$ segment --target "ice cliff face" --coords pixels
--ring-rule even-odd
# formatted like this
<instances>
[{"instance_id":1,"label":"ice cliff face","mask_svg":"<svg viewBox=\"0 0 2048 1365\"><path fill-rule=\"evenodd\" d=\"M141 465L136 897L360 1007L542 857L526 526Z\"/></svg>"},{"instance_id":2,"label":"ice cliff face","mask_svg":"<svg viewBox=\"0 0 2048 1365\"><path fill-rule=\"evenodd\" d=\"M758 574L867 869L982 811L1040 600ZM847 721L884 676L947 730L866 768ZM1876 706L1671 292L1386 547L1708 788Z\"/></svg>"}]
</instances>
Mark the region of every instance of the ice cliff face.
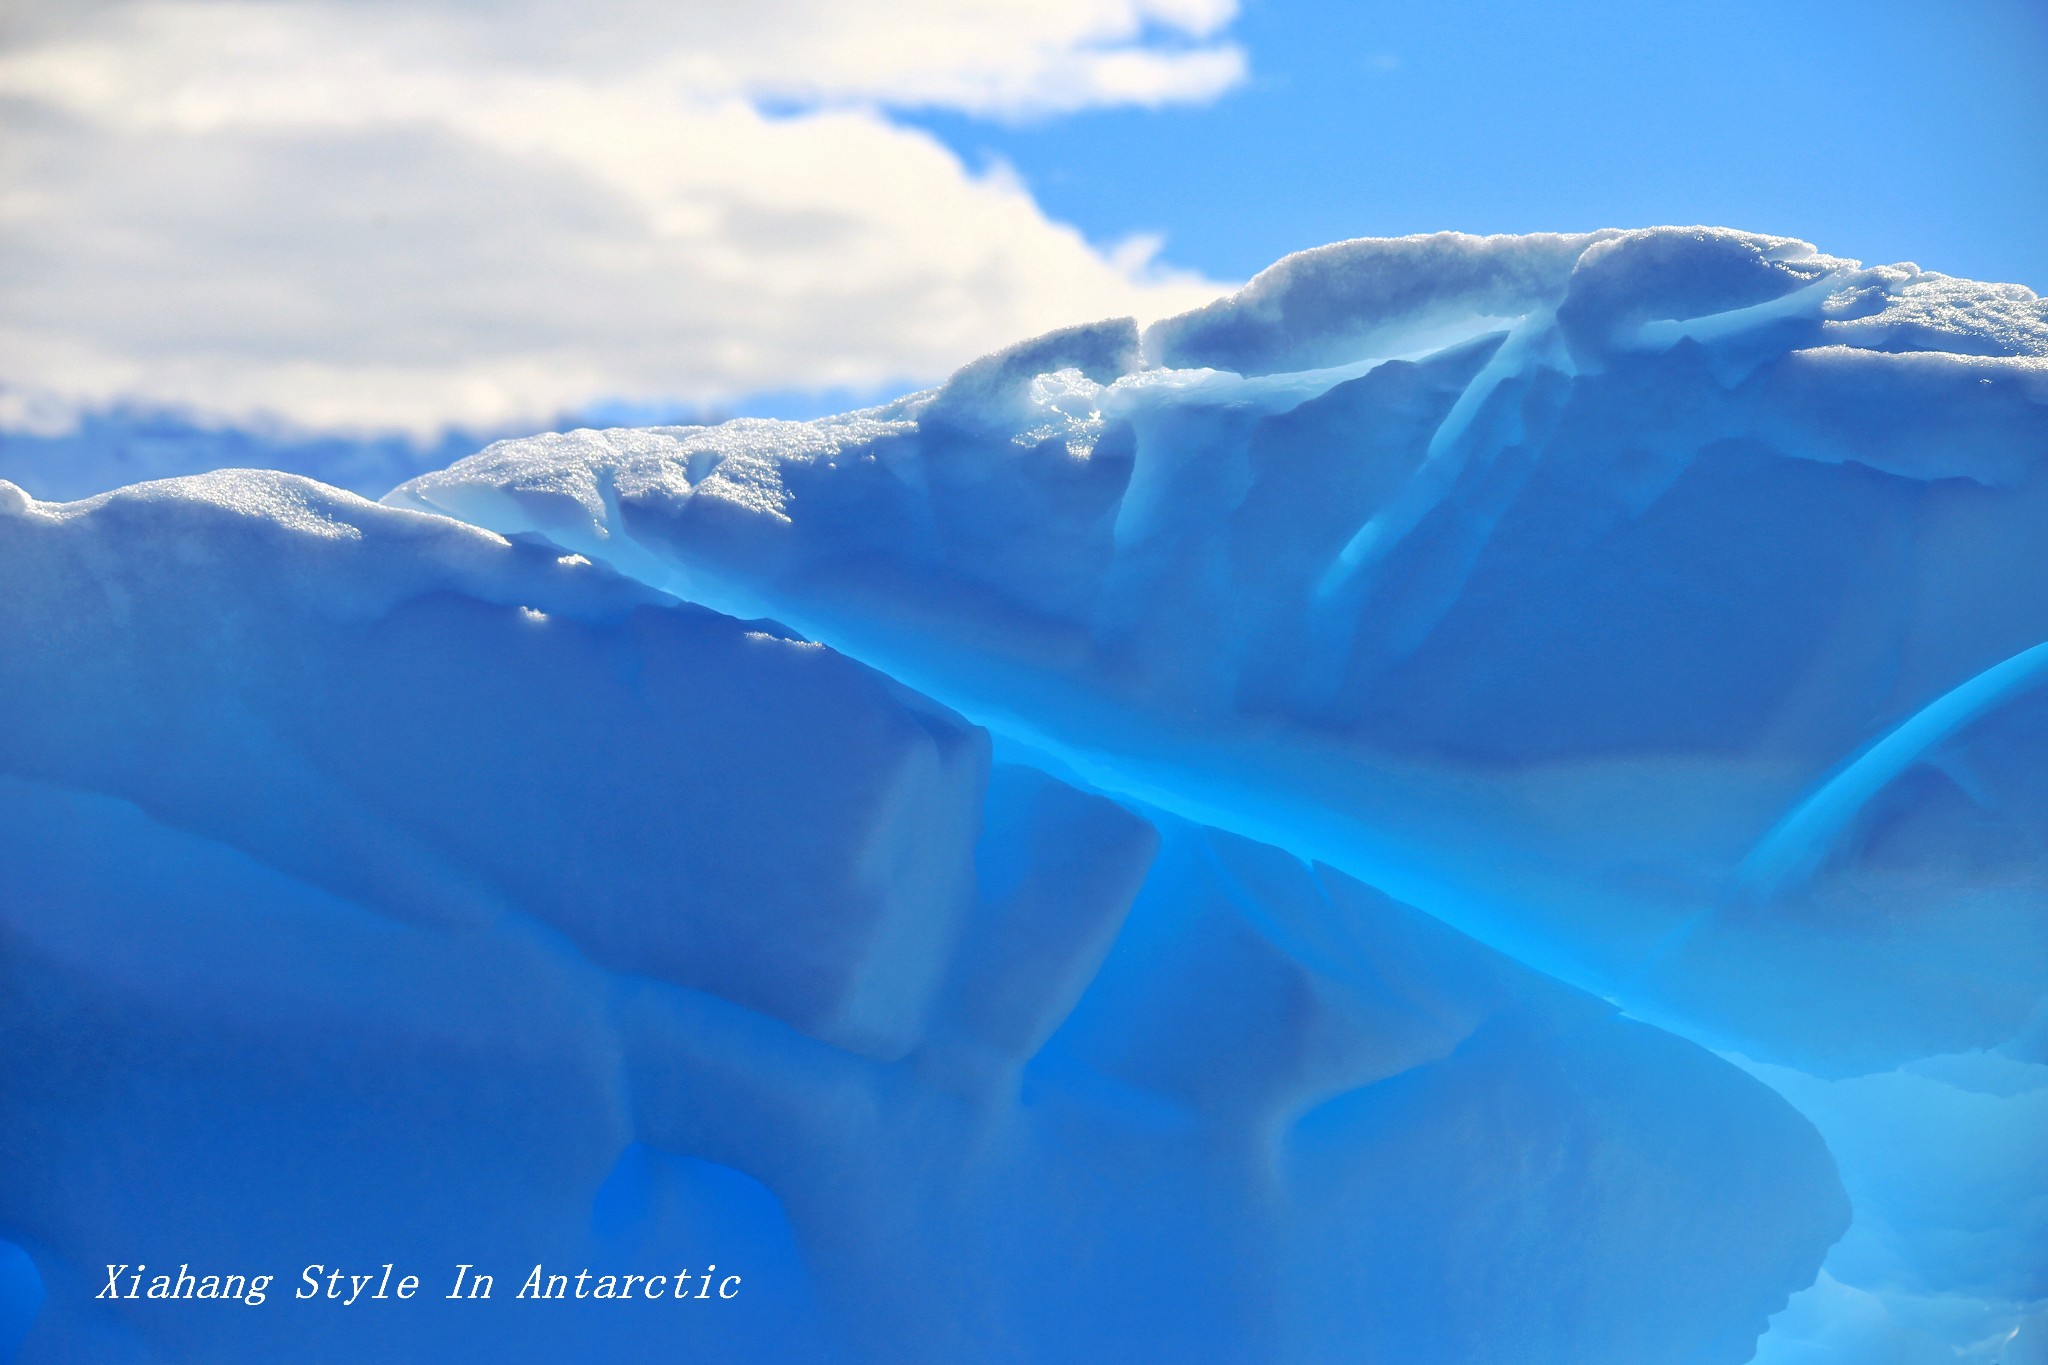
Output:
<instances>
[{"instance_id":1,"label":"ice cliff face","mask_svg":"<svg viewBox=\"0 0 2048 1365\"><path fill-rule=\"evenodd\" d=\"M0 1113L14 1156L0 1184L0 1219L37 1254L50 1294L28 1359L90 1347L94 1359L365 1359L393 1341L471 1359L619 1358L687 1343L725 1358L1339 1360L1374 1338L1449 1360L1735 1360L1839 1232L1847 1214L1822 1143L1785 1103L1731 1066L1499 956L1338 873L1209 829L1143 817L1024 768L992 767L985 733L835 652L651 594L580 559L279 476L242 473L148 486L79 505L14 503L1 527L3 684L18 717L0 744L8 1076ZM618 1317L381 1318L329 1308L315 1331L286 1310L92 1303L106 1246L141 1264L266 1265L313 1245L347 1265L568 1262L711 1256L754 1277L742 1311L685 1320L642 1303Z\"/></svg>"},{"instance_id":2,"label":"ice cliff face","mask_svg":"<svg viewBox=\"0 0 2048 1365\"><path fill-rule=\"evenodd\" d=\"M974 363L940 389L839 419L558 435L500 444L373 504L289 475L234 472L47 505L0 484L0 1057L0 1238L0 1338L30 1321L23 1360L614 1359L1021 1361L1742 1362L1785 1365L2048 1360L2048 928L2048 562L2030 535L2048 501L2048 310L2027 291L1827 258L1789 240L1666 228L1638 233L1349 242L1285 260L1232 298L1140 333L1127 321L1068 329ZM750 1277L728 1312L681 1319L658 1304L381 1317L335 1306L95 1303L102 1262L460 1264L497 1271L713 1260Z\"/></svg>"},{"instance_id":3,"label":"ice cliff face","mask_svg":"<svg viewBox=\"0 0 2048 1365\"><path fill-rule=\"evenodd\" d=\"M534 529L692 597L766 612L875 662L996 728L1073 756L1111 785L1328 859L1549 970L1750 1053L1837 1072L2006 1042L2029 1025L2048 981L2042 728L2048 721L2048 560L2029 544L2048 507L2048 308L2027 293L1817 256L1805 244L1722 231L1668 230L1569 237L1364 240L1290 257L1231 298L1137 334L1127 321L1052 335L967 367L942 389L838 420L538 437L499 445L391 496L505 529Z\"/></svg>"}]
</instances>

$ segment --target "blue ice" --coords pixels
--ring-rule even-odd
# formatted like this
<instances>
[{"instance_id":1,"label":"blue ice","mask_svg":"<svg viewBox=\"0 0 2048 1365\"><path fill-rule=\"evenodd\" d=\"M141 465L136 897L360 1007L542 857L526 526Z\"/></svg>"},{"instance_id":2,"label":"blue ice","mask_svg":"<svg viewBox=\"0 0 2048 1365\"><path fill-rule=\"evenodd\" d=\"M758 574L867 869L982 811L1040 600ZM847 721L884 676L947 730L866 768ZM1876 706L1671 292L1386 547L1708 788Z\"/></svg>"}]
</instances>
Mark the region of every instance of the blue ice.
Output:
<instances>
[{"instance_id":1,"label":"blue ice","mask_svg":"<svg viewBox=\"0 0 2048 1365\"><path fill-rule=\"evenodd\" d=\"M2024 290L1824 256L1802 242L1715 229L1345 242L1284 260L1230 299L1142 330L1127 320L1073 327L973 363L942 388L832 419L564 433L499 444L373 502L292 475L233 471L52 504L0 485L0 844L4 1166L0 1330L28 1317L23 1360L628 1359L971 1361L1871 1362L2048 1360L2041 1151L2048 1143L2048 695L2034 685L2048 628L2048 308ZM402 1316L93 1300L104 1261L459 1263L501 1264L744 1267L733 1311L681 1319L642 1305Z\"/></svg>"}]
</instances>

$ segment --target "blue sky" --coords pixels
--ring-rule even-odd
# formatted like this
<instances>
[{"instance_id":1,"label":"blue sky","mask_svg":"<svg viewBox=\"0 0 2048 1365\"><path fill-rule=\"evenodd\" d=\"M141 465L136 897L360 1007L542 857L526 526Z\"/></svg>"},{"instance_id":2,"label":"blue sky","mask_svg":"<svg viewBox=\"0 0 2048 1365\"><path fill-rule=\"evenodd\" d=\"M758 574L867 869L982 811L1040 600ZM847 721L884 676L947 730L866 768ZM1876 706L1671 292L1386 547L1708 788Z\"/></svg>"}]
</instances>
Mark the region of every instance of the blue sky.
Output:
<instances>
[{"instance_id":1,"label":"blue sky","mask_svg":"<svg viewBox=\"0 0 2048 1365\"><path fill-rule=\"evenodd\" d=\"M344 468L368 492L392 470L497 433L698 413L809 415L928 383L978 353L1063 323L1129 312L1151 318L1199 304L1290 251L1351 236L1713 223L1802 237L1835 254L2048 288L2048 8L2035 0L1393 4L1258 0L757 0L745 6L653 0L267 0L20 0L0 55L0 475L57 493L269 450L290 468Z\"/></svg>"},{"instance_id":2,"label":"blue sky","mask_svg":"<svg viewBox=\"0 0 2048 1365\"><path fill-rule=\"evenodd\" d=\"M1502 232L1704 222L1807 238L1825 250L1870 261L1914 260L1927 269L2048 289L2048 5L2026 0L1798 0L1648 3L1572 0L1541 3L1326 4L1295 0L1249 0L1232 30L1251 56L1249 81L1207 105L1155 111L1104 110L1010 128L953 115L919 119L967 157L1001 156L1019 169L1048 210L1102 239L1161 229L1171 258L1221 277L1244 277L1288 251L1344 237L1451 229Z\"/></svg>"}]
</instances>

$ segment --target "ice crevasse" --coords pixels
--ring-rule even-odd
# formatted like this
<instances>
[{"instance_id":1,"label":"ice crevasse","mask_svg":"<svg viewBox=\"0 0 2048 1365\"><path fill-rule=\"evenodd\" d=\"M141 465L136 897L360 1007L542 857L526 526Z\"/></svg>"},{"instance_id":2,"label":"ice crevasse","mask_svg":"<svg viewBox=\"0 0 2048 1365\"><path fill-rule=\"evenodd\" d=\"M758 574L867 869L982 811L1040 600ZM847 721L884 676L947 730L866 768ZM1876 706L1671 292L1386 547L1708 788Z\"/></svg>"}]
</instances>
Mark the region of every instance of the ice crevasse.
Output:
<instances>
[{"instance_id":1,"label":"ice crevasse","mask_svg":"<svg viewBox=\"0 0 2048 1365\"><path fill-rule=\"evenodd\" d=\"M2048 1362L2048 552L2048 309L2027 290L1821 256L1804 243L1715 229L1355 241L1290 257L1216 305L1158 323L1080 325L974 362L938 389L837 419L553 435L502 443L371 503L290 475L228 472L50 505L0 487L1 900L0 1089L0 1323L30 1360L361 1359L394 1348L558 1361L674 1350L725 1360L1693 1362ZM731 1312L683 1320L648 1307L399 1318L93 1302L101 1260L289 1261L311 1239L345 1260L619 1262L715 1255L750 1275Z\"/></svg>"}]
</instances>

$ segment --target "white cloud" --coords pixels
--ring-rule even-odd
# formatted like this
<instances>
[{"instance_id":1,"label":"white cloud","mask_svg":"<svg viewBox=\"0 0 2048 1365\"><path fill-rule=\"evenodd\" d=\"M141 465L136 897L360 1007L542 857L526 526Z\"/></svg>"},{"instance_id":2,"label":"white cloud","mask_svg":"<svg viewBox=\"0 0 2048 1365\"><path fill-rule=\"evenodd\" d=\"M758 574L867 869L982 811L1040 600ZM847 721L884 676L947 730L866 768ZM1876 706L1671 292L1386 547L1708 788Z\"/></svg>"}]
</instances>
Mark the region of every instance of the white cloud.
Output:
<instances>
[{"instance_id":1,"label":"white cloud","mask_svg":"<svg viewBox=\"0 0 2048 1365\"><path fill-rule=\"evenodd\" d=\"M1100 250L1046 215L1002 168L976 174L926 134L890 121L888 107L924 103L1006 115L1210 97L1240 77L1241 56L1220 37L1234 0L759 0L743 5L369 3L159 3L29 6L0 55L0 423L42 421L119 400L178 406L223 418L354 429L536 421L601 397L719 401L769 388L871 385L936 375L978 352L1054 325L1123 312L1156 315L1201 302L1217 285L1160 269L1150 240ZM767 98L808 102L793 116L763 113Z\"/></svg>"}]
</instances>

